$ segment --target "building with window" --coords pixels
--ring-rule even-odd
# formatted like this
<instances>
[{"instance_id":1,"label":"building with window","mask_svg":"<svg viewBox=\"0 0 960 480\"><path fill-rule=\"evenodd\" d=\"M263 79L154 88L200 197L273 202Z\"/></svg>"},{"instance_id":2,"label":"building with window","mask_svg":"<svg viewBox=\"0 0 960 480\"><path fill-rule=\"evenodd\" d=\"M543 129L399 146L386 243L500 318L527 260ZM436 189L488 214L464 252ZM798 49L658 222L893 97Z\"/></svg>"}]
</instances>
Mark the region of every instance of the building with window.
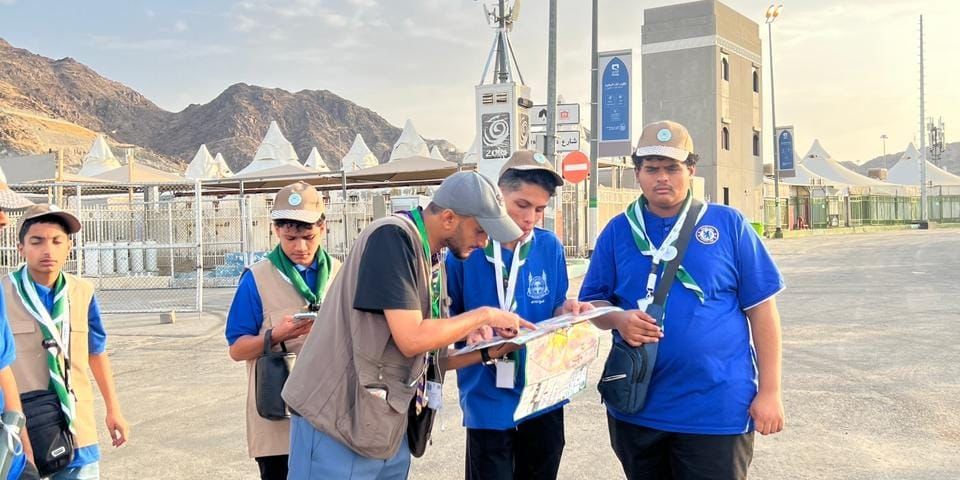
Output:
<instances>
[{"instance_id":1,"label":"building with window","mask_svg":"<svg viewBox=\"0 0 960 480\"><path fill-rule=\"evenodd\" d=\"M642 107L644 124L659 120L675 120L685 125L693 137L695 148L700 157L696 175L705 178L705 195L712 202L728 204L741 210L750 219L760 219L763 173L761 153L764 134L762 127L762 79L761 44L758 24L717 0L705 0L644 10L642 33Z\"/></svg>"}]
</instances>

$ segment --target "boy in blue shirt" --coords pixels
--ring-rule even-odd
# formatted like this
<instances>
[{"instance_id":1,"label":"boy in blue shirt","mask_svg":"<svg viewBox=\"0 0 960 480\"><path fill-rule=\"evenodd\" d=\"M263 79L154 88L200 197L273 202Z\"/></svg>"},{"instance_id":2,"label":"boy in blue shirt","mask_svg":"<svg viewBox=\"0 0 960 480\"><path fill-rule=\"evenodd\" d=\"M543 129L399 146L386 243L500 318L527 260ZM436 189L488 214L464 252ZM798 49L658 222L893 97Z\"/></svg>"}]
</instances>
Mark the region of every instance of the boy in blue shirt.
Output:
<instances>
[{"instance_id":1,"label":"boy in blue shirt","mask_svg":"<svg viewBox=\"0 0 960 480\"><path fill-rule=\"evenodd\" d=\"M485 249L474 251L464 262L448 255L446 261L451 314L456 315L485 305L515 312L526 320L536 323L566 312L578 312L593 309L591 305L566 299L568 284L563 246L552 232L535 227L552 196L563 181L543 155L529 151L517 151L503 167L498 182L508 214L524 233L519 239L506 245L491 240ZM500 479L556 479L564 444L563 403L545 409L517 422L512 419L522 391L524 352L521 348L504 358L492 359L490 354L499 355L505 352L480 351L484 363L459 369L457 374L461 405L467 430L466 475L467 480ZM514 380L514 385L497 384L498 370ZM493 333L480 331L468 338L468 343Z\"/></svg>"},{"instance_id":2,"label":"boy in blue shirt","mask_svg":"<svg viewBox=\"0 0 960 480\"><path fill-rule=\"evenodd\" d=\"M615 329L614 340L634 346L654 342L660 343L644 407L632 415L607 406L610 440L628 479L691 478L745 479L753 450L753 431L768 435L783 429L784 415L781 393L781 344L780 321L774 298L784 287L782 277L759 237L738 211L722 205L704 205L666 301L663 331L644 310L652 298L649 280L661 281L662 266L652 271L653 258L665 262L677 257L675 243L690 205L690 183L697 159L689 133L682 125L668 121L646 125L633 156L637 180L644 194L622 214L612 219L599 236L580 294L580 300L622 307L625 311L602 316L593 322L600 328ZM600 381L626 381L615 378Z\"/></svg>"}]
</instances>

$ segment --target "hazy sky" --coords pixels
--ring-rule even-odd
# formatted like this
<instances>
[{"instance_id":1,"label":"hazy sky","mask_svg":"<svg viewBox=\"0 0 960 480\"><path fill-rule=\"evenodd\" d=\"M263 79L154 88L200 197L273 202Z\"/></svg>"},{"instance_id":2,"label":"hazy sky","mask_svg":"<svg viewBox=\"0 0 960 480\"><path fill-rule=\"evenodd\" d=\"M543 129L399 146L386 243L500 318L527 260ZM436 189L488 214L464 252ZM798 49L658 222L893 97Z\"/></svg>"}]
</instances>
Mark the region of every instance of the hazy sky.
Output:
<instances>
[{"instance_id":1,"label":"hazy sky","mask_svg":"<svg viewBox=\"0 0 960 480\"><path fill-rule=\"evenodd\" d=\"M52 58L72 56L105 76L135 88L163 108L177 112L192 103L207 103L232 83L241 82L290 90L325 89L372 109L398 127L411 117L423 137L448 139L466 150L474 137L474 91L493 38L477 0L203 0L61 2L44 0L0 0L0 36L15 45ZM956 32L960 3L953 0L918 1L882 0L786 0L782 17L773 25L778 123L795 125L801 156L815 137L839 160L865 160L881 154L880 134L888 134L887 151L901 151L919 132L918 15L924 14L926 43L927 115L944 117L948 142L960 128L960 52L960 36ZM567 101L583 103L582 118L589 119L590 1L559 0L558 89ZM521 69L537 103L546 100L547 0L526 0L512 39ZM600 50L633 48L638 73L643 10L677 1L600 0ZM761 23L768 1L730 0L725 3L760 23L764 49L764 92L769 92L766 27ZM635 124L640 122L639 77L635 85ZM765 119L769 131L769 98L765 99ZM765 156L769 158L769 140L765 138Z\"/></svg>"}]
</instances>

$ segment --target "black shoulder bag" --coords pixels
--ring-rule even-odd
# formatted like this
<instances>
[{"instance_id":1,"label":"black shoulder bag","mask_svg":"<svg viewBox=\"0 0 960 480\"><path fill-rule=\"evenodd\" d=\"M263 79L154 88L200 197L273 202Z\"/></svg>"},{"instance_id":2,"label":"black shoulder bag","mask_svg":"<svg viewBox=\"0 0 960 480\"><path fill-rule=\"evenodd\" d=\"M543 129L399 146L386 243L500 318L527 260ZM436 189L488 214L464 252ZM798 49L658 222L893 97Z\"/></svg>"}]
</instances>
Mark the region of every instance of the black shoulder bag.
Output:
<instances>
[{"instance_id":1,"label":"black shoulder bag","mask_svg":"<svg viewBox=\"0 0 960 480\"><path fill-rule=\"evenodd\" d=\"M73 460L75 447L73 435L70 431L60 400L55 391L48 389L21 393L21 401L26 422L27 433L33 450L34 462L41 477L47 477L65 469ZM69 379L70 361L65 355L63 374L65 384L69 390ZM43 341L46 349L47 341Z\"/></svg>"},{"instance_id":2,"label":"black shoulder bag","mask_svg":"<svg viewBox=\"0 0 960 480\"><path fill-rule=\"evenodd\" d=\"M643 409L657 356L658 343L649 343L634 348L621 339L615 337L600 380L598 384L598 389L604 402L618 411L628 415L633 415ZM665 301L687 249L698 216L703 205L700 201L693 200L684 223L680 231L676 246L677 254L674 260L667 262L662 276L656 287L653 301L645 311L657 321L659 326L663 326Z\"/></svg>"},{"instance_id":3,"label":"black shoulder bag","mask_svg":"<svg viewBox=\"0 0 960 480\"><path fill-rule=\"evenodd\" d=\"M295 363L296 353L288 352L284 343L280 342L281 352L275 352L271 350L272 341L271 334L273 329L267 329L264 335L264 352L256 361L255 368L255 392L257 412L261 417L270 420L282 420L290 418L290 413L285 402L281 396L284 385Z\"/></svg>"}]
</instances>

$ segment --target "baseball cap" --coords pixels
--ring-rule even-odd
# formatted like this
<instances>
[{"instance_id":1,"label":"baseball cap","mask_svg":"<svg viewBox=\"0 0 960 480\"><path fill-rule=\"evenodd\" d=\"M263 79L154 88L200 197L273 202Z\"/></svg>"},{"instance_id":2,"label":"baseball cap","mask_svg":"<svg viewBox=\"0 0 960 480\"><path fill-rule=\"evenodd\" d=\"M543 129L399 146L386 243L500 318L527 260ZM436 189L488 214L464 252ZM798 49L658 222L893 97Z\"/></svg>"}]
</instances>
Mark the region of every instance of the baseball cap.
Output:
<instances>
[{"instance_id":1,"label":"baseball cap","mask_svg":"<svg viewBox=\"0 0 960 480\"><path fill-rule=\"evenodd\" d=\"M543 154L529 150L517 150L503 166L498 174L501 178L507 170L515 170L533 171L537 170L546 172L550 174L555 182L557 187L562 186L564 182L562 176L557 173L553 166Z\"/></svg>"},{"instance_id":2,"label":"baseball cap","mask_svg":"<svg viewBox=\"0 0 960 480\"><path fill-rule=\"evenodd\" d=\"M687 129L681 124L671 121L658 121L645 126L638 141L637 147L633 155L636 157L657 156L674 159L680 162L684 162L690 154L694 152L693 142Z\"/></svg>"},{"instance_id":3,"label":"baseball cap","mask_svg":"<svg viewBox=\"0 0 960 480\"><path fill-rule=\"evenodd\" d=\"M67 234L74 234L81 230L81 224L77 217L54 204L41 203L43 204L33 204L26 209L18 220L17 225L18 238L22 231L23 227L26 221L42 217L57 217L64 221L67 227Z\"/></svg>"},{"instance_id":4,"label":"baseball cap","mask_svg":"<svg viewBox=\"0 0 960 480\"><path fill-rule=\"evenodd\" d=\"M431 202L442 208L447 208L462 216L474 217L490 238L502 243L514 241L523 235L522 231L508 215L503 204L503 200L499 190L490 180L475 171L469 172L458 172L446 178L435 192Z\"/></svg>"},{"instance_id":5,"label":"baseball cap","mask_svg":"<svg viewBox=\"0 0 960 480\"><path fill-rule=\"evenodd\" d=\"M271 220L292 220L312 224L318 222L325 212L325 207L321 195L313 186L303 182L298 182L282 188L276 195L271 212Z\"/></svg>"}]
</instances>

